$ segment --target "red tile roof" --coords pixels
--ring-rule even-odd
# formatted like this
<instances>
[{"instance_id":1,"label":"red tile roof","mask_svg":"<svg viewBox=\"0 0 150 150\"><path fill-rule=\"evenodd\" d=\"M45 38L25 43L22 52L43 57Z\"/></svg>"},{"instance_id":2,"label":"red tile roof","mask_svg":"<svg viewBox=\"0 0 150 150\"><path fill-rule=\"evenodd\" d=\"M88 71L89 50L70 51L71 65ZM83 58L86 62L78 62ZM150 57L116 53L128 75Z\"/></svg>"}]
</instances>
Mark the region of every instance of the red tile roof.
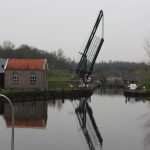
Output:
<instances>
[{"instance_id":1,"label":"red tile roof","mask_svg":"<svg viewBox=\"0 0 150 150\"><path fill-rule=\"evenodd\" d=\"M34 119L36 120L30 119L20 119L16 120L15 118L14 126L20 128L44 128L46 125L45 121L43 120L45 119ZM11 127L12 125L11 119L7 119L5 120L6 122L7 127Z\"/></svg>"},{"instance_id":2,"label":"red tile roof","mask_svg":"<svg viewBox=\"0 0 150 150\"><path fill-rule=\"evenodd\" d=\"M5 69L8 70L14 69L19 70L40 70L44 69L44 65L46 60L44 59L8 59L6 63Z\"/></svg>"}]
</instances>

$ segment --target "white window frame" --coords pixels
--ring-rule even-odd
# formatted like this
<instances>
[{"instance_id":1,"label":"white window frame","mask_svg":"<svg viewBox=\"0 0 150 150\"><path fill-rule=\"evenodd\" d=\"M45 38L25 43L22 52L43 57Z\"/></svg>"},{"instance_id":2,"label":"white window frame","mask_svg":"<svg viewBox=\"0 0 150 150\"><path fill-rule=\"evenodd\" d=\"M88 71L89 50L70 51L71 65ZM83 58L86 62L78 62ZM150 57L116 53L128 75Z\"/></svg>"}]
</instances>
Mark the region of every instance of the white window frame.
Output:
<instances>
[{"instance_id":1,"label":"white window frame","mask_svg":"<svg viewBox=\"0 0 150 150\"><path fill-rule=\"evenodd\" d=\"M37 82L37 75L35 73L31 73L30 76L30 83L32 84L36 84Z\"/></svg>"},{"instance_id":2,"label":"white window frame","mask_svg":"<svg viewBox=\"0 0 150 150\"><path fill-rule=\"evenodd\" d=\"M19 78L17 73L13 73L12 76L12 83L14 84L18 84L19 82Z\"/></svg>"}]
</instances>

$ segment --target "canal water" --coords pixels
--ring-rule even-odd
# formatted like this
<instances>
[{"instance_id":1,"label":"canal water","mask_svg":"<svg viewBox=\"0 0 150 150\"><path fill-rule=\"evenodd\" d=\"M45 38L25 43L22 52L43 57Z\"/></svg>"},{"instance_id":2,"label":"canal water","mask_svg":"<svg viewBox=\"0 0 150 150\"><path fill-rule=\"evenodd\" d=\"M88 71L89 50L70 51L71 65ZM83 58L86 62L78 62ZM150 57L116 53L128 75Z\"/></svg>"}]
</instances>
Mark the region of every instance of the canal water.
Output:
<instances>
[{"instance_id":1,"label":"canal water","mask_svg":"<svg viewBox=\"0 0 150 150\"><path fill-rule=\"evenodd\" d=\"M91 97L87 98L82 98L78 100L71 100L67 99L63 100L37 101L20 102L14 104L15 112L15 135L14 133L15 141L15 150L84 150L150 150L150 101L148 100L136 98L125 98L122 93L118 92L108 92L104 93L99 90L97 90ZM10 106L5 103L4 107L1 111L0 122L0 149L5 150L9 150L11 145L11 115Z\"/></svg>"}]
</instances>

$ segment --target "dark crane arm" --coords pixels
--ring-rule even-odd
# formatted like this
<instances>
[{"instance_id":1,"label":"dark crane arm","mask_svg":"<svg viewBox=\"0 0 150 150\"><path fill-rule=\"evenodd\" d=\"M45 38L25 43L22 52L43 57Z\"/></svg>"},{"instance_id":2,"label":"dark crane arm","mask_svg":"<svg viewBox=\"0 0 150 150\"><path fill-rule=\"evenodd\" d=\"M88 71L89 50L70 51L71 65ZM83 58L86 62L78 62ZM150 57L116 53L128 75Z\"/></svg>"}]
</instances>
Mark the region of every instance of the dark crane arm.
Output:
<instances>
[{"instance_id":1,"label":"dark crane arm","mask_svg":"<svg viewBox=\"0 0 150 150\"><path fill-rule=\"evenodd\" d=\"M96 53L95 53L90 65L89 69L87 69L87 65L88 61L87 54L89 49L94 37L100 22L103 17L103 12L102 10L100 11L94 26L91 33L85 48L83 53L82 54L81 58L78 65L76 69L76 73L82 80L83 78L83 82L87 82L84 80L87 80L89 76L90 75L92 74L94 65L97 57L104 41L103 34L103 30L102 33L102 37L97 48ZM103 29L103 25L102 23L102 27Z\"/></svg>"}]
</instances>

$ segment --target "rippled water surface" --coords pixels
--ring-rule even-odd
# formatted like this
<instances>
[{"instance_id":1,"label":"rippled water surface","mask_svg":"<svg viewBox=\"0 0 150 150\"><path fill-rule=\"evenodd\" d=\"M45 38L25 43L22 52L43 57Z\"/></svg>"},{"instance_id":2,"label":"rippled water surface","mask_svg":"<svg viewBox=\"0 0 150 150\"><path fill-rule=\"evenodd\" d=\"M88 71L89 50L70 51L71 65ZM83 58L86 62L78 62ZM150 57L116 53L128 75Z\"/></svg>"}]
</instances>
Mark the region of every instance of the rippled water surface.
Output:
<instances>
[{"instance_id":1,"label":"rippled water surface","mask_svg":"<svg viewBox=\"0 0 150 150\"><path fill-rule=\"evenodd\" d=\"M142 99L136 98L126 98L121 94L115 94L111 93L101 94L98 90L89 98L84 98L77 100L71 100L67 99L63 100L45 101L33 101L14 103L15 111L15 150L57 150L117 150L150 150L150 104L149 100ZM11 113L9 104L4 104L4 106L1 106L0 129L0 149L9 150L11 145Z\"/></svg>"}]
</instances>

